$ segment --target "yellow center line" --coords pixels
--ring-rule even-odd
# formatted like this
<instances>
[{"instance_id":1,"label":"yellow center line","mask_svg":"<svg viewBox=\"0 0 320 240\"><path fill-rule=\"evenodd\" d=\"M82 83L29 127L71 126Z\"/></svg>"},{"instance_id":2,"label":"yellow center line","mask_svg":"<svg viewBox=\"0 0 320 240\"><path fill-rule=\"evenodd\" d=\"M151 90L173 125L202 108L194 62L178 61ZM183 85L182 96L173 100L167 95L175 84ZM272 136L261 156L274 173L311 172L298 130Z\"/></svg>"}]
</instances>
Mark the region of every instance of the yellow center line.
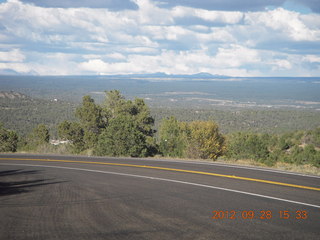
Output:
<instances>
[{"instance_id":1,"label":"yellow center line","mask_svg":"<svg viewBox=\"0 0 320 240\"><path fill-rule=\"evenodd\" d=\"M68 160L46 159L39 159L17 158L0 158L0 160L8 160L29 161L36 161L55 162L74 163L95 164L103 165L120 166L130 167L143 168L170 171L198 174L205 175L220 177L235 179L248 181L264 183L283 186L298 188L311 190L320 191L320 188L305 186L285 183L273 181L259 179L242 177L239 176L220 174L208 172L197 171L181 169L171 168L160 167L145 165L126 164L118 163L93 162L89 161L82 161Z\"/></svg>"}]
</instances>

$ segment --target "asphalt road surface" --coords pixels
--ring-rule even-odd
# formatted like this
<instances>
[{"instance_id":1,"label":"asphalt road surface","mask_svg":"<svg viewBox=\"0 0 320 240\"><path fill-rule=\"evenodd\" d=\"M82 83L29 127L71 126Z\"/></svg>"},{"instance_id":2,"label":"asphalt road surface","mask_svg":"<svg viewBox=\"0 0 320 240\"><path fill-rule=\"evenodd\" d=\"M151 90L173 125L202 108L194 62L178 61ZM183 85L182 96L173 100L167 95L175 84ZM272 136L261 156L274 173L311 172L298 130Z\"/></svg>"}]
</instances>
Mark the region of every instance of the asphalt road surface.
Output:
<instances>
[{"instance_id":1,"label":"asphalt road surface","mask_svg":"<svg viewBox=\"0 0 320 240\"><path fill-rule=\"evenodd\" d=\"M320 178L316 176L308 176L272 170L202 162L114 158L101 158L70 156L0 154L0 240L17 239L25 240L46 239L140 239L245 239L320 239Z\"/></svg>"}]
</instances>

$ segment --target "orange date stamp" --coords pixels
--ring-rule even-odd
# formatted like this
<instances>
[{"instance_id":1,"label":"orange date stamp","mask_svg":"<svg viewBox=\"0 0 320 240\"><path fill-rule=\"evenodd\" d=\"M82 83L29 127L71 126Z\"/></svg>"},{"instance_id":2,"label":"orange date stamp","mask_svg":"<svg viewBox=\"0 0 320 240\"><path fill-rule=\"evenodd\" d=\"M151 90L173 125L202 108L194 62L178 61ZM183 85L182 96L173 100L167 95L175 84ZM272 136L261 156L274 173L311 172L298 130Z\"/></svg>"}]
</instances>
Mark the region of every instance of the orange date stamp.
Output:
<instances>
[{"instance_id":1,"label":"orange date stamp","mask_svg":"<svg viewBox=\"0 0 320 240\"><path fill-rule=\"evenodd\" d=\"M284 219L291 219L304 220L308 218L308 212L304 210L290 211L285 210L281 210L276 212L274 212L270 210L245 210L241 211L229 210L215 210L213 211L212 212L212 219L256 219L269 220L273 218Z\"/></svg>"}]
</instances>

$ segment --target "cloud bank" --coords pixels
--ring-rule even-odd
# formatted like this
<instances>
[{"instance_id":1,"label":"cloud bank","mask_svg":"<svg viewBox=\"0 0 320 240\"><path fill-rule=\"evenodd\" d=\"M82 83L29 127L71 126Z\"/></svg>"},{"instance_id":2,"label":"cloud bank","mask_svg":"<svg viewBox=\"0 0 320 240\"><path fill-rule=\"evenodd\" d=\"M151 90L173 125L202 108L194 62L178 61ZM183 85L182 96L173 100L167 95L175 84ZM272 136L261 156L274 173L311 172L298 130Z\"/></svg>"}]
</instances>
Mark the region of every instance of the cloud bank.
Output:
<instances>
[{"instance_id":1,"label":"cloud bank","mask_svg":"<svg viewBox=\"0 0 320 240\"><path fill-rule=\"evenodd\" d=\"M169 74L192 74L202 72L214 74L236 76L320 76L320 16L314 1L243 1L240 7L236 1L205 0L193 1L184 0L164 1L141 0L105 1L63 1L9 0L0 2L0 73L5 74L11 72L22 74L55 75L148 73L163 72Z\"/></svg>"}]
</instances>

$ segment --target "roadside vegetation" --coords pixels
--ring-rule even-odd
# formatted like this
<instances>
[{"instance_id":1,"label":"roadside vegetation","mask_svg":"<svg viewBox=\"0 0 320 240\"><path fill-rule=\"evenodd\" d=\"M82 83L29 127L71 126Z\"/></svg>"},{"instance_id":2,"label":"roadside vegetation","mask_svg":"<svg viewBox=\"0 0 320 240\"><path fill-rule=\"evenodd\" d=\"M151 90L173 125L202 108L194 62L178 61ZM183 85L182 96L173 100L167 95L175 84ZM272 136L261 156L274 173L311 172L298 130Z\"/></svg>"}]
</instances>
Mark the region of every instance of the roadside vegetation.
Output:
<instances>
[{"instance_id":1,"label":"roadside vegetation","mask_svg":"<svg viewBox=\"0 0 320 240\"><path fill-rule=\"evenodd\" d=\"M249 108L235 108L227 107L221 108L210 107L205 108L205 104L199 108L187 105L183 107L176 106L175 108L160 103L159 106L150 107L150 114L154 119L155 123L154 128L159 132L160 125L163 119L169 118L173 116L178 120L184 122L212 120L218 124L220 130L223 134L227 134L239 131L243 132L248 131L258 133L281 134L285 132L292 132L300 130L307 130L319 127L320 117L320 111L303 109L281 109ZM58 138L57 124L65 120L72 122L78 120L75 115L75 110L83 100L74 103L63 101L59 99L53 99L49 100L34 98L24 95L16 93L16 97L12 98L3 98L0 91L0 120L6 128L16 131L21 136L27 136L38 124L45 124L49 129L51 138ZM100 105L106 100L101 93L97 101L95 94L92 98ZM12 92L6 92L12 94Z\"/></svg>"},{"instance_id":2,"label":"roadside vegetation","mask_svg":"<svg viewBox=\"0 0 320 240\"><path fill-rule=\"evenodd\" d=\"M311 130L295 131L288 133L263 133L246 131L223 133L216 122L212 120L182 121L173 116L163 118L157 125L157 132L155 126L155 120L152 116L149 108L143 99L128 100L117 90L105 92L105 99L101 104L97 104L91 96L84 96L81 103L75 110L73 120L64 120L56 124L56 136L65 143L55 146L50 143L50 126L42 124L37 125L30 133L24 136L19 136L16 132L6 129L0 124L0 152L14 152L19 151L39 153L80 154L108 156L153 157L153 156L178 158L222 160L240 162L244 159L268 166L273 166L282 164L287 165L320 167L320 127Z\"/></svg>"}]
</instances>

